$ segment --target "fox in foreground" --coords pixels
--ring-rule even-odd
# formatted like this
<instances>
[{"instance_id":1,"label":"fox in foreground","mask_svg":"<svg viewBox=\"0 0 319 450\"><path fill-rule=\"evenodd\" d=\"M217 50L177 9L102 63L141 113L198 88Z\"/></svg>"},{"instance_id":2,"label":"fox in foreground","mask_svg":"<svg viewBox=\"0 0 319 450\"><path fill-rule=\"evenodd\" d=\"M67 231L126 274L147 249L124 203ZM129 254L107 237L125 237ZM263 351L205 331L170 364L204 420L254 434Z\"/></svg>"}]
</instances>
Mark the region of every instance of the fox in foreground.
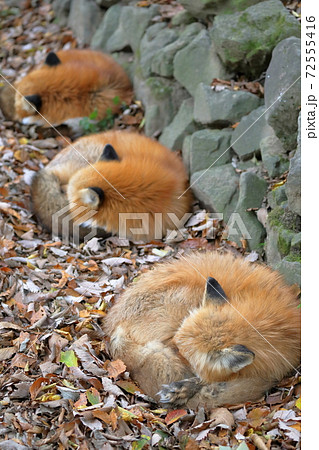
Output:
<instances>
[{"instance_id":1,"label":"fox in foreground","mask_svg":"<svg viewBox=\"0 0 319 450\"><path fill-rule=\"evenodd\" d=\"M0 105L7 118L18 120L25 124L34 124L43 126L58 125L65 123L76 128L79 119L90 115L93 111L97 109L97 120L103 119L108 109L113 113L118 113L122 102L130 103L133 95L131 83L127 75L120 65L111 57L100 52L89 50L82 50L74 49L48 53L43 65L32 71L14 85L16 92L9 86L5 86L1 92L1 100ZM14 96L14 101L10 98Z\"/></svg>"},{"instance_id":2,"label":"fox in foreground","mask_svg":"<svg viewBox=\"0 0 319 450\"><path fill-rule=\"evenodd\" d=\"M34 212L48 230L52 231L53 217L59 215L62 210L72 216L74 223L84 225L84 235L88 233L86 226L104 229L107 233L119 234L122 215L126 214L126 233L123 237L147 241L154 238L159 239L166 235L166 231L176 229L179 221L191 208L192 197L189 190L184 193L188 186L187 175L181 159L176 154L152 139L133 132L121 131L110 131L99 134L83 137L57 154L53 160L33 177L31 188L31 194ZM59 234L63 234L62 225L59 222ZM135 218L129 215L139 215Z\"/></svg>"},{"instance_id":3,"label":"fox in foreground","mask_svg":"<svg viewBox=\"0 0 319 450\"><path fill-rule=\"evenodd\" d=\"M123 293L104 319L103 325L105 333L110 339L110 350L112 357L123 360L132 377L145 393L170 407L182 405L192 408L199 406L212 408L224 405L259 400L263 394L297 366L300 360L300 312L294 289L286 285L278 273L265 266L251 263L233 255L210 252L193 254L175 261L159 264L152 270L144 274Z\"/></svg>"}]
</instances>

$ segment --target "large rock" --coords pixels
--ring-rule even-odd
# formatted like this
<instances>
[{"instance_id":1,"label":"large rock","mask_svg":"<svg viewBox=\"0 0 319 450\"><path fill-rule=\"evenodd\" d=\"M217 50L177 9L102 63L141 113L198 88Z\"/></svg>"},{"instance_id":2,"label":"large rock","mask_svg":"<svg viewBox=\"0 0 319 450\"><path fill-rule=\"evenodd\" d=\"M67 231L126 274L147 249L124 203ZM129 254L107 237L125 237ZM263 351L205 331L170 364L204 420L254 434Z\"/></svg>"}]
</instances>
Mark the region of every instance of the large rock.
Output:
<instances>
[{"instance_id":1,"label":"large rock","mask_svg":"<svg viewBox=\"0 0 319 450\"><path fill-rule=\"evenodd\" d=\"M192 97L183 101L180 108L178 112L171 123L164 129L162 134L160 138L160 142L164 145L171 149L177 150L182 148L183 142L185 136L191 134L196 130L196 126L193 119L193 113L194 103Z\"/></svg>"},{"instance_id":2,"label":"large rock","mask_svg":"<svg viewBox=\"0 0 319 450\"><path fill-rule=\"evenodd\" d=\"M229 235L237 244L241 244L241 239L245 239L247 242L250 250L260 250L266 234L266 230L259 221L254 211L247 211L247 209L260 207L267 191L267 182L252 171L242 172L240 176L239 189L239 198L233 213L230 218L228 226L229 230Z\"/></svg>"},{"instance_id":3,"label":"large rock","mask_svg":"<svg viewBox=\"0 0 319 450\"><path fill-rule=\"evenodd\" d=\"M164 128L170 124L178 111L183 101L189 97L189 95L181 85L176 81L159 77L151 77L146 80L135 71L134 84L135 97L143 103L145 110L145 135L157 137L162 132Z\"/></svg>"},{"instance_id":4,"label":"large rock","mask_svg":"<svg viewBox=\"0 0 319 450\"><path fill-rule=\"evenodd\" d=\"M189 153L189 169L191 174L212 167L222 166L230 162L232 156L230 144L232 130L212 130L206 129L195 132L192 136L191 135Z\"/></svg>"},{"instance_id":5,"label":"large rock","mask_svg":"<svg viewBox=\"0 0 319 450\"><path fill-rule=\"evenodd\" d=\"M217 52L224 64L231 70L242 72L251 77L258 77L267 67L271 57L271 52L278 43L284 39L291 36L300 36L300 24L289 12L279 0L268 0L249 7L245 11L229 15L219 15L215 17L213 25L210 31L210 35L215 44Z\"/></svg>"},{"instance_id":6,"label":"large rock","mask_svg":"<svg viewBox=\"0 0 319 450\"><path fill-rule=\"evenodd\" d=\"M273 134L273 129L266 123L265 107L261 106L242 118L239 124L235 129L233 134L231 143L232 147L236 153L242 160L246 160L253 156L255 152L259 152L261 140Z\"/></svg>"},{"instance_id":7,"label":"large rock","mask_svg":"<svg viewBox=\"0 0 319 450\"><path fill-rule=\"evenodd\" d=\"M80 44L89 44L93 35L99 24L102 18L102 13L100 9L94 0L72 0L70 8L70 12L67 25L72 29L77 39Z\"/></svg>"},{"instance_id":8,"label":"large rock","mask_svg":"<svg viewBox=\"0 0 319 450\"><path fill-rule=\"evenodd\" d=\"M194 114L194 120L204 125L211 125L228 124L237 122L244 116L261 105L262 101L260 98L253 94L243 91L235 91L227 89L220 91L213 90L211 86L200 83L197 88L195 93Z\"/></svg>"},{"instance_id":9,"label":"large rock","mask_svg":"<svg viewBox=\"0 0 319 450\"><path fill-rule=\"evenodd\" d=\"M287 179L286 188L286 192L288 199L288 205L290 210L301 216L301 152L299 147L290 162L289 173Z\"/></svg>"},{"instance_id":10,"label":"large rock","mask_svg":"<svg viewBox=\"0 0 319 450\"><path fill-rule=\"evenodd\" d=\"M181 32L178 39L163 48L158 50L152 59L152 64L151 68L153 73L166 77L173 77L174 67L173 63L176 53L183 48L188 44L198 35L200 31L204 29L203 25L199 23L192 23L184 28Z\"/></svg>"},{"instance_id":11,"label":"large rock","mask_svg":"<svg viewBox=\"0 0 319 450\"><path fill-rule=\"evenodd\" d=\"M108 51L107 44L108 41L115 32L118 27L122 8L121 4L115 4L109 8L105 14L99 26L94 34L92 38L91 45L92 49L100 50L106 52Z\"/></svg>"},{"instance_id":12,"label":"large rock","mask_svg":"<svg viewBox=\"0 0 319 450\"><path fill-rule=\"evenodd\" d=\"M134 6L124 6L122 9L117 29L108 40L105 47L108 52L120 51L130 46L134 53L138 51L141 40L146 30L151 23L153 17L158 13L159 9L158 5L152 5L148 8L141 8Z\"/></svg>"},{"instance_id":13,"label":"large rock","mask_svg":"<svg viewBox=\"0 0 319 450\"><path fill-rule=\"evenodd\" d=\"M242 10L246 8L263 0L180 0L180 3L195 17L201 19L205 19L211 16L218 14L226 14L231 13Z\"/></svg>"},{"instance_id":14,"label":"large rock","mask_svg":"<svg viewBox=\"0 0 319 450\"><path fill-rule=\"evenodd\" d=\"M288 199L288 206L290 210L301 216L301 114L299 114L298 123L297 149L297 150L290 162L289 173L287 179L286 188L286 192Z\"/></svg>"},{"instance_id":15,"label":"large rock","mask_svg":"<svg viewBox=\"0 0 319 450\"><path fill-rule=\"evenodd\" d=\"M207 30L202 30L190 43L176 54L174 58L174 76L187 90L193 96L199 83L210 84L214 78L228 79L230 76L222 64L217 54L209 36Z\"/></svg>"},{"instance_id":16,"label":"large rock","mask_svg":"<svg viewBox=\"0 0 319 450\"><path fill-rule=\"evenodd\" d=\"M225 217L225 212L227 208L237 193L239 178L231 164L227 164L222 166L214 166L206 170L203 170L192 174L190 182L193 193L204 207L209 211L224 214L224 219L228 221L228 217Z\"/></svg>"},{"instance_id":17,"label":"large rock","mask_svg":"<svg viewBox=\"0 0 319 450\"><path fill-rule=\"evenodd\" d=\"M300 217L295 213L289 210L285 202L279 206L275 206L273 210L268 214L266 227L267 229L267 237L265 249L267 262L272 268L277 268L283 259L284 258L293 262L300 262L301 250L300 240L301 236L300 231Z\"/></svg>"},{"instance_id":18,"label":"large rock","mask_svg":"<svg viewBox=\"0 0 319 450\"><path fill-rule=\"evenodd\" d=\"M260 147L262 160L265 166L270 177L274 178L282 174L288 170L289 165L288 156L280 141L274 133L267 137L263 138L260 142Z\"/></svg>"},{"instance_id":19,"label":"large rock","mask_svg":"<svg viewBox=\"0 0 319 450\"><path fill-rule=\"evenodd\" d=\"M139 54L140 54L139 62L141 69L142 74L145 78L149 77L152 73L152 61L160 51L164 49L170 44L178 39L178 33L173 29L168 28L164 23L156 23L148 28L143 37L140 44Z\"/></svg>"},{"instance_id":20,"label":"large rock","mask_svg":"<svg viewBox=\"0 0 319 450\"><path fill-rule=\"evenodd\" d=\"M295 37L291 37L284 40L277 45L273 52L271 61L266 73L265 88L265 105L268 110L267 115L268 123L273 127L276 134L282 143L286 150L292 150L296 148L298 124L298 115L300 110L301 100L301 82L300 78L301 72L300 62L301 56L301 40Z\"/></svg>"},{"instance_id":21,"label":"large rock","mask_svg":"<svg viewBox=\"0 0 319 450\"><path fill-rule=\"evenodd\" d=\"M286 282L291 285L293 284L297 284L301 287L301 265L300 261L295 261L289 260L289 257L287 257L282 260L275 268L282 274Z\"/></svg>"},{"instance_id":22,"label":"large rock","mask_svg":"<svg viewBox=\"0 0 319 450\"><path fill-rule=\"evenodd\" d=\"M54 0L52 4L52 7L59 25L62 27L66 26L68 22L68 17L70 12L71 2L73 0Z\"/></svg>"}]
</instances>

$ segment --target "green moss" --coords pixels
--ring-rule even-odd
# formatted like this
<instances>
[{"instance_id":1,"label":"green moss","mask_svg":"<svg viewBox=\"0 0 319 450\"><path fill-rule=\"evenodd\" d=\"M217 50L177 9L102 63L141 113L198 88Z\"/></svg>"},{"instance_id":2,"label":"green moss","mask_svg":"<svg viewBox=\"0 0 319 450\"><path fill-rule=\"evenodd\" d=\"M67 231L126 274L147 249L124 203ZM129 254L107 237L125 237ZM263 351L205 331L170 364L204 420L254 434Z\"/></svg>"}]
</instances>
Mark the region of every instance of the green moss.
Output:
<instances>
[{"instance_id":1,"label":"green moss","mask_svg":"<svg viewBox=\"0 0 319 450\"><path fill-rule=\"evenodd\" d=\"M286 256L285 260L291 262L297 262L301 263L301 257L300 255L290 254L287 256Z\"/></svg>"},{"instance_id":2,"label":"green moss","mask_svg":"<svg viewBox=\"0 0 319 450\"><path fill-rule=\"evenodd\" d=\"M279 206L275 208L268 214L268 222L272 228L277 226L277 227L282 225L282 222L285 211L282 207Z\"/></svg>"}]
</instances>

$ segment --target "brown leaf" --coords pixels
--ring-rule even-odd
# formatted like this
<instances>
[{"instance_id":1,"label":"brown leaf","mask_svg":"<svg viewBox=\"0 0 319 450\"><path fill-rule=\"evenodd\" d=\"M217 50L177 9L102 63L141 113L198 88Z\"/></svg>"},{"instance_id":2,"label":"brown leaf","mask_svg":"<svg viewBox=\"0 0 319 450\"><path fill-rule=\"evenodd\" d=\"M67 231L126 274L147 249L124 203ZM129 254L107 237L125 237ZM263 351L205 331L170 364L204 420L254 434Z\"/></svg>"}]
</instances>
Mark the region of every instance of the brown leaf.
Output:
<instances>
[{"instance_id":1,"label":"brown leaf","mask_svg":"<svg viewBox=\"0 0 319 450\"><path fill-rule=\"evenodd\" d=\"M13 356L14 353L16 353L17 349L16 347L8 347L0 349L0 361L3 361L9 359Z\"/></svg>"},{"instance_id":2,"label":"brown leaf","mask_svg":"<svg viewBox=\"0 0 319 450\"><path fill-rule=\"evenodd\" d=\"M177 410L169 411L165 418L165 422L168 426L169 425L175 422L186 415L187 415L187 411L183 409L179 409Z\"/></svg>"},{"instance_id":3,"label":"brown leaf","mask_svg":"<svg viewBox=\"0 0 319 450\"><path fill-rule=\"evenodd\" d=\"M212 422L211 426L225 425L229 427L231 429L234 425L235 424L234 419L232 414L228 409L224 408L217 408L213 410L212 410L210 415L210 419Z\"/></svg>"},{"instance_id":4,"label":"brown leaf","mask_svg":"<svg viewBox=\"0 0 319 450\"><path fill-rule=\"evenodd\" d=\"M107 365L108 376L111 378L116 379L118 376L126 371L126 367L124 363L120 360L116 360L111 362Z\"/></svg>"}]
</instances>

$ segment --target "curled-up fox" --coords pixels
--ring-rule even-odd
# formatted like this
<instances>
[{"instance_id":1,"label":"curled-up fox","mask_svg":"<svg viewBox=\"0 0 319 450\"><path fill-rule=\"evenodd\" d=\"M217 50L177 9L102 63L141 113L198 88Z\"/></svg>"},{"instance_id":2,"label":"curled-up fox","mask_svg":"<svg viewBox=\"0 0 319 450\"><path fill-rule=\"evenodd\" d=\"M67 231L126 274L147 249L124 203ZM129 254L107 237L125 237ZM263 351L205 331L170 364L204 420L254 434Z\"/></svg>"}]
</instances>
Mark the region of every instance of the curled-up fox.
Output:
<instances>
[{"instance_id":1,"label":"curled-up fox","mask_svg":"<svg viewBox=\"0 0 319 450\"><path fill-rule=\"evenodd\" d=\"M166 235L167 230L175 230L184 216L191 210L192 196L187 188L188 184L187 175L182 162L178 155L152 139L134 132L120 131L110 131L80 138L57 154L51 162L34 176L31 187L31 195L34 212L46 229L64 237L63 228L66 214L73 223L68 226L66 231L72 233L75 224L84 226L82 236L88 235L88 228L93 227L128 239L148 241L154 238L159 239Z\"/></svg>"},{"instance_id":2,"label":"curled-up fox","mask_svg":"<svg viewBox=\"0 0 319 450\"><path fill-rule=\"evenodd\" d=\"M170 407L182 405L192 408L199 406L210 408L260 399L267 390L296 368L300 360L300 312L294 288L286 285L279 274L265 266L254 264L229 254L222 255L212 252L193 254L175 261L157 265L154 269L140 276L139 280L126 289L104 319L104 330L109 338L111 355L124 361L133 379L137 381L144 392Z\"/></svg>"},{"instance_id":3,"label":"curled-up fox","mask_svg":"<svg viewBox=\"0 0 319 450\"><path fill-rule=\"evenodd\" d=\"M107 110L118 114L122 102L130 104L133 94L131 82L122 67L110 56L97 51L74 49L48 53L44 63L39 67L33 70L20 80L14 83L15 92L10 86L5 86L0 95L0 105L8 118L13 118L25 124L34 124L47 127L51 125L55 126L65 123L76 129L80 119L90 115L93 111L97 111L96 119L99 120L105 117Z\"/></svg>"}]
</instances>

